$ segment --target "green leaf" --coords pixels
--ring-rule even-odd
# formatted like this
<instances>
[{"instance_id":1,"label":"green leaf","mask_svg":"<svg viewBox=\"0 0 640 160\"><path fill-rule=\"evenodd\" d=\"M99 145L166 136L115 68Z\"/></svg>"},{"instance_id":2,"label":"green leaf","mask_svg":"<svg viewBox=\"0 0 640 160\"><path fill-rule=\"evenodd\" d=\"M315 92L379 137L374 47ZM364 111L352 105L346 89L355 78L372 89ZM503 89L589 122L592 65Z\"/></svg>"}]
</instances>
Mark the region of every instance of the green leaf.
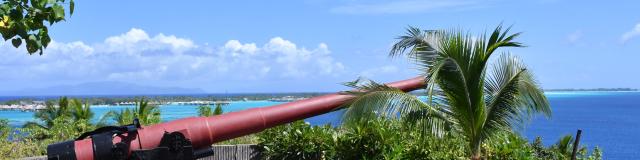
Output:
<instances>
[{"instance_id":1,"label":"green leaf","mask_svg":"<svg viewBox=\"0 0 640 160\"><path fill-rule=\"evenodd\" d=\"M63 20L65 16L64 9L61 5L55 4L52 8L54 13L54 17L56 21L58 21Z\"/></svg>"},{"instance_id":2,"label":"green leaf","mask_svg":"<svg viewBox=\"0 0 640 160\"><path fill-rule=\"evenodd\" d=\"M75 5L74 0L71 0L69 5L70 15L73 15L74 11L74 9Z\"/></svg>"},{"instance_id":3,"label":"green leaf","mask_svg":"<svg viewBox=\"0 0 640 160\"><path fill-rule=\"evenodd\" d=\"M21 44L22 43L22 39L20 38L14 38L16 39L12 39L12 43L14 47L18 48Z\"/></svg>"},{"instance_id":4,"label":"green leaf","mask_svg":"<svg viewBox=\"0 0 640 160\"><path fill-rule=\"evenodd\" d=\"M14 30L10 29L3 29L1 30L2 32L2 38L3 36L4 40L8 40L12 38L16 35L16 32Z\"/></svg>"},{"instance_id":5,"label":"green leaf","mask_svg":"<svg viewBox=\"0 0 640 160\"><path fill-rule=\"evenodd\" d=\"M37 37L34 35L29 35L29 36L26 42L27 42L26 47L27 47L27 51L31 54L36 52L37 51L41 49L41 43L39 43Z\"/></svg>"},{"instance_id":6,"label":"green leaf","mask_svg":"<svg viewBox=\"0 0 640 160\"><path fill-rule=\"evenodd\" d=\"M51 40L48 34L44 34L46 35L42 35L41 40L42 45L46 48L51 41Z\"/></svg>"},{"instance_id":7,"label":"green leaf","mask_svg":"<svg viewBox=\"0 0 640 160\"><path fill-rule=\"evenodd\" d=\"M16 7L16 9L12 9L9 14L9 15L13 21L19 21L23 19L23 12L21 8L20 7Z\"/></svg>"},{"instance_id":8,"label":"green leaf","mask_svg":"<svg viewBox=\"0 0 640 160\"><path fill-rule=\"evenodd\" d=\"M35 7L37 8L41 8L45 6L46 6L46 5L48 1L49 0L31 0L33 1L37 1L38 6Z\"/></svg>"}]
</instances>

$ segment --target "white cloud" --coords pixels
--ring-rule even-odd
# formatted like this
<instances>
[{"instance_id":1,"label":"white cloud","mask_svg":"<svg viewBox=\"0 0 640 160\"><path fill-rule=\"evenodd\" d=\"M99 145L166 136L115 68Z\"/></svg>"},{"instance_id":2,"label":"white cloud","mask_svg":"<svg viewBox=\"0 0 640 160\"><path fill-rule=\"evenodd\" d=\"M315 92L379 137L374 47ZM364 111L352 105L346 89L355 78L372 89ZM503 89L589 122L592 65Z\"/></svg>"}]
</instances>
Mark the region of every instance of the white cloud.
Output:
<instances>
[{"instance_id":1,"label":"white cloud","mask_svg":"<svg viewBox=\"0 0 640 160\"><path fill-rule=\"evenodd\" d=\"M168 50L171 53L181 53L198 47L189 39L178 38L172 35L168 36L161 33L151 38L145 31L136 28L132 28L131 30L123 34L116 36L112 36L105 39L104 43L99 46L100 50L106 52L121 52L133 54L143 52L155 52Z\"/></svg>"},{"instance_id":2,"label":"white cloud","mask_svg":"<svg viewBox=\"0 0 640 160\"><path fill-rule=\"evenodd\" d=\"M635 25L635 27L631 30L625 33L621 36L621 42L624 43L625 43L630 40L636 37L640 36L640 23L639 23Z\"/></svg>"},{"instance_id":3,"label":"white cloud","mask_svg":"<svg viewBox=\"0 0 640 160\"><path fill-rule=\"evenodd\" d=\"M144 30L134 28L123 34L106 38L103 42L89 45L83 42L75 42L65 43L53 41L41 56L26 54L24 48L13 48L10 43L0 42L0 53L4 54L0 62L0 71L3 75L0 80L17 82L21 80L75 82L108 80L134 82L179 82L199 79L204 81L227 80L252 80L265 78L278 79L292 79L310 77L334 76L343 72L344 66L333 58L327 45L323 43L312 49L307 49L280 37L276 37L260 47L254 43L242 43L237 40L230 40L225 43L211 47L207 45L197 45L192 40L171 35L158 34L150 37Z\"/></svg>"},{"instance_id":4,"label":"white cloud","mask_svg":"<svg viewBox=\"0 0 640 160\"><path fill-rule=\"evenodd\" d=\"M230 40L224 45L223 49L224 49L233 53L233 56L238 56L243 53L250 54L254 54L257 50L258 49L255 43L245 44L241 44L240 41L236 40Z\"/></svg>"},{"instance_id":5,"label":"white cloud","mask_svg":"<svg viewBox=\"0 0 640 160\"><path fill-rule=\"evenodd\" d=\"M333 8L330 11L334 13L355 14L391 14L414 13L429 12L433 11L450 10L460 10L467 9L475 7L480 7L480 4L474 1L468 0L399 0L397 1L390 1L374 3L370 3L364 4L360 3L340 6Z\"/></svg>"}]
</instances>

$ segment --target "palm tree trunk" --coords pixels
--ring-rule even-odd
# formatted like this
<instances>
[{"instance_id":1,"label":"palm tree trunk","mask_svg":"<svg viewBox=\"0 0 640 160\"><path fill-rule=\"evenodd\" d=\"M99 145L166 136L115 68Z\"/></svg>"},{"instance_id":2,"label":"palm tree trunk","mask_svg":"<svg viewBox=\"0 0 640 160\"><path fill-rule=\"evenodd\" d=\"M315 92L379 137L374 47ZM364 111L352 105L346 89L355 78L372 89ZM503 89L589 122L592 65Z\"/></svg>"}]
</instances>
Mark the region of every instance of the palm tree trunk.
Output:
<instances>
[{"instance_id":1,"label":"palm tree trunk","mask_svg":"<svg viewBox=\"0 0 640 160\"><path fill-rule=\"evenodd\" d=\"M470 159L473 160L480 160L482 159L481 150L481 145L482 143L478 140L474 141L471 141L470 150L471 148L471 155Z\"/></svg>"}]
</instances>

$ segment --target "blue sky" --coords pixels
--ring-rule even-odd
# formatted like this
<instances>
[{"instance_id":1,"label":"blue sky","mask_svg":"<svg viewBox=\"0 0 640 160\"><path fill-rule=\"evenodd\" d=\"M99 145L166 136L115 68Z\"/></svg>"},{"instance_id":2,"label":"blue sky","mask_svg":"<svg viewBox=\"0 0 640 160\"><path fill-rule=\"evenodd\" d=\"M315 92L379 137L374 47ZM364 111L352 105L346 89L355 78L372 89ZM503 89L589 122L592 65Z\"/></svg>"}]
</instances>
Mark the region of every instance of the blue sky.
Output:
<instances>
[{"instance_id":1,"label":"blue sky","mask_svg":"<svg viewBox=\"0 0 640 160\"><path fill-rule=\"evenodd\" d=\"M403 58L390 59L387 54L396 37L403 34L407 25L428 29L440 29L459 28L476 34L490 31L499 24L513 25L513 30L525 32L519 40L529 47L507 50L521 57L534 72L544 88L640 87L640 73L636 64L640 58L640 1L618 1L614 2L546 0L518 1L496 0L394 0L353 0L337 1L315 0L283 1L86 1L76 1L76 11L67 21L53 26L49 31L54 40L43 56L27 56L25 49L13 49L7 41L0 45L0 74L0 91L7 91L52 86L104 81L124 82L153 86L176 86L188 88L200 88L208 92L286 92L333 91L346 89L338 84L361 76L384 82L414 77L419 73L410 62Z\"/></svg>"}]
</instances>

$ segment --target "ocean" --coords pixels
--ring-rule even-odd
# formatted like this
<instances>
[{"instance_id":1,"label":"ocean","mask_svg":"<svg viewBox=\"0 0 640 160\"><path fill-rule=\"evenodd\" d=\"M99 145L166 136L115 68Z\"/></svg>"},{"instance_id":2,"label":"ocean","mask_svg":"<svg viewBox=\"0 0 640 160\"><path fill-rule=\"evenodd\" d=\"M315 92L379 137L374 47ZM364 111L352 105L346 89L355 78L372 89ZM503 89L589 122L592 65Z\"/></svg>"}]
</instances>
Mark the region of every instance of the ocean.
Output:
<instances>
[{"instance_id":1,"label":"ocean","mask_svg":"<svg viewBox=\"0 0 640 160\"><path fill-rule=\"evenodd\" d=\"M536 118L522 131L526 137L532 140L537 136L543 137L543 143L549 145L555 143L558 139L564 135L570 134L575 136L577 129L583 130L580 142L581 145L585 145L590 147L599 146L603 151L603 155L604 159L640 159L640 92L550 92L546 94L552 106L553 114L550 119L539 117Z\"/></svg>"},{"instance_id":2,"label":"ocean","mask_svg":"<svg viewBox=\"0 0 640 160\"><path fill-rule=\"evenodd\" d=\"M594 146L599 146L603 151L603 158L608 159L640 159L640 112L640 92L547 92L546 94L552 106L553 114L551 118L545 118L537 115L528 125L518 131L532 141L537 136L542 136L544 145L550 145L554 143L561 137L568 134L574 135L577 129L583 130L580 144L588 146L591 150ZM163 122L197 115L197 106L162 105L161 107ZM275 105L283 102L259 101L237 101L223 107L224 112L232 112L251 108ZM12 126L19 126L33 119L33 112L9 111L0 111L0 118L9 119ZM310 124L317 125L331 124L337 126L340 122L341 110L306 119ZM118 111L124 108L134 106L92 106L96 120L105 113L112 110Z\"/></svg>"}]
</instances>

